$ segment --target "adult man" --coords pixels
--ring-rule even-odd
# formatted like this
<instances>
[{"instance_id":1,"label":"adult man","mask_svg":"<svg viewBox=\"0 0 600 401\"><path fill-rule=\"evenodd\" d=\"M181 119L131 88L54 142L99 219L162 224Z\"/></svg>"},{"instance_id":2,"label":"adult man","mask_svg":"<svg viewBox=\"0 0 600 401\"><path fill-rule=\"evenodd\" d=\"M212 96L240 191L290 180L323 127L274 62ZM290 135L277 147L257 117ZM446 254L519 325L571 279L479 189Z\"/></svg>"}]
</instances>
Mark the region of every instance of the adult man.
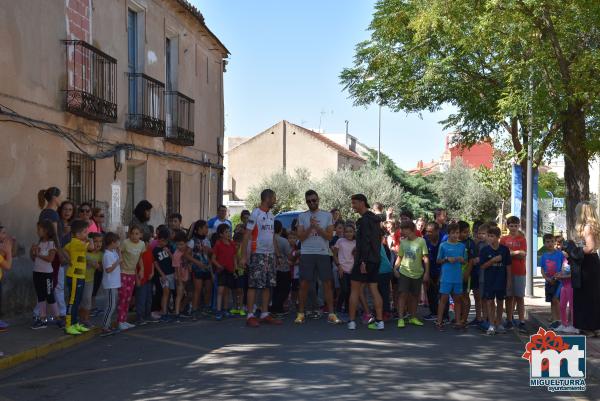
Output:
<instances>
[{"instance_id":1,"label":"adult man","mask_svg":"<svg viewBox=\"0 0 600 401\"><path fill-rule=\"evenodd\" d=\"M218 208L216 216L208 220L209 236L216 232L217 229L220 224L226 224L230 227L230 232L233 232L233 229L231 221L227 219L228 210L226 206L220 205Z\"/></svg>"},{"instance_id":2,"label":"adult man","mask_svg":"<svg viewBox=\"0 0 600 401\"><path fill-rule=\"evenodd\" d=\"M382 319L382 299L378 289L378 278L380 259L381 235L380 220L373 212L369 211L369 207L366 196L362 194L356 194L351 197L353 211L361 215L356 224L357 229L356 236L356 251L355 262L351 274L351 293L350 300L348 329L353 330L357 329L355 320L358 302L365 283L368 284L373 300L376 316L376 320L368 325L369 329L378 330L384 330L384 323Z\"/></svg>"},{"instance_id":3,"label":"adult man","mask_svg":"<svg viewBox=\"0 0 600 401\"><path fill-rule=\"evenodd\" d=\"M373 212L380 220L380 222L385 221L386 219L386 215L384 211L384 207L382 203L378 202L374 202L372 210Z\"/></svg>"},{"instance_id":4,"label":"adult man","mask_svg":"<svg viewBox=\"0 0 600 401\"><path fill-rule=\"evenodd\" d=\"M247 303L247 326L252 327L258 327L259 323L274 324L282 324L281 320L275 319L268 313L269 299L269 289L276 286L275 255L278 251L274 228L275 218L270 210L276 202L276 193L270 189L266 189L261 192L261 203L259 207L254 209L248 220L241 247L242 253L240 264L245 265L248 260L248 268L247 272L248 280ZM262 292L262 303L260 317L256 317L253 311L257 291ZM248 259L248 251L250 251L249 260ZM268 289L264 293L262 289Z\"/></svg>"},{"instance_id":5,"label":"adult man","mask_svg":"<svg viewBox=\"0 0 600 401\"><path fill-rule=\"evenodd\" d=\"M300 286L298 311L295 323L301 324L305 322L304 309L309 287L314 286L317 278L321 281L324 292L326 305L329 313L328 318L329 323L338 324L342 322L334 312L332 284L333 277L329 244L333 236L334 227L331 213L319 210L319 196L313 189L305 192L305 200L309 210L300 214L298 218L297 234L301 244L300 269Z\"/></svg>"}]
</instances>

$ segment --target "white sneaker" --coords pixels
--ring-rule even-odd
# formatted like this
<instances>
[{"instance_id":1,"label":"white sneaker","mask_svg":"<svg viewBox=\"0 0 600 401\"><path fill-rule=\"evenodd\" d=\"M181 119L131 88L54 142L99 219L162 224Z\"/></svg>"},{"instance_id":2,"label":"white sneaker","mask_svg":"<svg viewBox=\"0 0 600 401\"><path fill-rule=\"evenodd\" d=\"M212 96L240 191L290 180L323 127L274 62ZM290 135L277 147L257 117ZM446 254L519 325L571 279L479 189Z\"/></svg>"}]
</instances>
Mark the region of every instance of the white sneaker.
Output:
<instances>
[{"instance_id":1,"label":"white sneaker","mask_svg":"<svg viewBox=\"0 0 600 401\"><path fill-rule=\"evenodd\" d=\"M118 328L120 331L124 331L129 329L130 328L128 324L125 322L123 322L118 324Z\"/></svg>"},{"instance_id":2,"label":"white sneaker","mask_svg":"<svg viewBox=\"0 0 600 401\"><path fill-rule=\"evenodd\" d=\"M137 327L135 325L128 322L125 322L125 323L128 327L130 329Z\"/></svg>"},{"instance_id":3,"label":"white sneaker","mask_svg":"<svg viewBox=\"0 0 600 401\"><path fill-rule=\"evenodd\" d=\"M555 330L556 332L567 333L567 328L563 325L562 324L558 326Z\"/></svg>"},{"instance_id":4,"label":"white sneaker","mask_svg":"<svg viewBox=\"0 0 600 401\"><path fill-rule=\"evenodd\" d=\"M354 321L349 321L347 325L348 330L356 330L356 322Z\"/></svg>"},{"instance_id":5,"label":"white sneaker","mask_svg":"<svg viewBox=\"0 0 600 401\"><path fill-rule=\"evenodd\" d=\"M579 330L573 326L567 326L565 329L567 333L575 334L579 334Z\"/></svg>"},{"instance_id":6,"label":"white sneaker","mask_svg":"<svg viewBox=\"0 0 600 401\"><path fill-rule=\"evenodd\" d=\"M496 334L495 329L493 325L490 325L486 332L487 335L494 335Z\"/></svg>"}]
</instances>

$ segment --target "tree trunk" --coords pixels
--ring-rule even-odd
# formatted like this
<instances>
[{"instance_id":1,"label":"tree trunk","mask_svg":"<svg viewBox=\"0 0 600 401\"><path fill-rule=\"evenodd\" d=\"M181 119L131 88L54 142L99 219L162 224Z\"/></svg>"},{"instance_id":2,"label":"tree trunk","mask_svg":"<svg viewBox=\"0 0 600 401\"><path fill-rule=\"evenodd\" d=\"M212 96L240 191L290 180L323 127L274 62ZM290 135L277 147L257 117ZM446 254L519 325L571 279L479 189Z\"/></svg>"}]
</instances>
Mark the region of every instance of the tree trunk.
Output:
<instances>
[{"instance_id":1,"label":"tree trunk","mask_svg":"<svg viewBox=\"0 0 600 401\"><path fill-rule=\"evenodd\" d=\"M566 187L567 235L570 239L574 237L574 231L576 220L575 209L578 202L590 200L589 183L589 152L586 147L586 135L585 116L582 109L573 105L569 105L567 112L566 111L562 130L564 162L564 175Z\"/></svg>"}]
</instances>

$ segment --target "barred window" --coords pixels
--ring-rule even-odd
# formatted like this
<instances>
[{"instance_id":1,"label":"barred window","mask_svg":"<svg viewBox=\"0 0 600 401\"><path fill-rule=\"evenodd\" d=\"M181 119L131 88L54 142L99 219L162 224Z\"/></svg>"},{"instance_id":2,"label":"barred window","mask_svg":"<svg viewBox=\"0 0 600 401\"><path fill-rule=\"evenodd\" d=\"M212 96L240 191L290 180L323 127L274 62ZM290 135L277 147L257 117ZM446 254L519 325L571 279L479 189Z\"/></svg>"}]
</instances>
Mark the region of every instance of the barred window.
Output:
<instances>
[{"instance_id":1,"label":"barred window","mask_svg":"<svg viewBox=\"0 0 600 401\"><path fill-rule=\"evenodd\" d=\"M96 165L95 160L83 154L68 152L68 199L79 205L84 202L89 202L95 206L96 190Z\"/></svg>"},{"instance_id":2,"label":"barred window","mask_svg":"<svg viewBox=\"0 0 600 401\"><path fill-rule=\"evenodd\" d=\"M173 213L180 213L180 201L181 179L181 172L178 171L168 170L167 183L167 218Z\"/></svg>"}]
</instances>

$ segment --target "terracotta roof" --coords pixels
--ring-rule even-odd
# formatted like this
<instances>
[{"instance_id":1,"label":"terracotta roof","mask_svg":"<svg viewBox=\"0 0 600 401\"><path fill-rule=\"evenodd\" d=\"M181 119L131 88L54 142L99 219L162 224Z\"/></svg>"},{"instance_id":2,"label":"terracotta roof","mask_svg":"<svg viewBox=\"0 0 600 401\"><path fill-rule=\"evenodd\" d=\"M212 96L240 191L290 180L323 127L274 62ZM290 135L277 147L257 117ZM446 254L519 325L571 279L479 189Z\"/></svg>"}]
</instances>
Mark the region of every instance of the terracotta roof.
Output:
<instances>
[{"instance_id":1,"label":"terracotta roof","mask_svg":"<svg viewBox=\"0 0 600 401\"><path fill-rule=\"evenodd\" d=\"M357 153L352 151L347 148L328 138L321 134L289 122L287 123L303 130L328 146L337 150L341 154L347 157L353 158L358 160L365 161L365 159Z\"/></svg>"},{"instance_id":2,"label":"terracotta roof","mask_svg":"<svg viewBox=\"0 0 600 401\"><path fill-rule=\"evenodd\" d=\"M211 36L224 50L227 55L231 54L225 46L213 32L206 26L204 17L200 11L193 5L189 1L185 0L176 0L179 4L189 12L192 16L198 20L198 21L206 30Z\"/></svg>"}]
</instances>

